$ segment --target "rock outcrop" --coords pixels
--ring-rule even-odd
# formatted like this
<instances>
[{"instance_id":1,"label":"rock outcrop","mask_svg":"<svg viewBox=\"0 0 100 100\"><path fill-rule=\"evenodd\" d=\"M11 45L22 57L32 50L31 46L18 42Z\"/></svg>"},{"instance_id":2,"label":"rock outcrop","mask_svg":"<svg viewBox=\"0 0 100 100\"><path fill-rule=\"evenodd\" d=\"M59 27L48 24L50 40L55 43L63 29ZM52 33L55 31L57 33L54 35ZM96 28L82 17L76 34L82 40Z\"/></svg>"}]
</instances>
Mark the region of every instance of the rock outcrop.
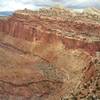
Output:
<instances>
[{"instance_id":1,"label":"rock outcrop","mask_svg":"<svg viewBox=\"0 0 100 100\"><path fill-rule=\"evenodd\" d=\"M35 15L29 15L19 14L16 13L7 20L1 20L0 23L0 31L10 35L11 36L22 39L27 40L32 42L37 41L42 41L47 42L47 43L51 41L51 42L55 41L54 42L58 40L59 42L59 39L62 40L62 41L66 48L73 49L75 48L76 49L78 48L83 49L89 52L93 55L95 54L95 52L100 50L100 42L97 40L92 39L90 40L91 42L88 41L88 37L91 37L91 39L94 35L94 38L98 38L100 35L100 25L98 24L88 22L86 23L83 21L67 21L69 20L63 21L51 19L46 19L44 16L42 19L40 15L40 17ZM69 37L69 36L72 32L73 33L72 36ZM52 38L49 38L50 37Z\"/></svg>"},{"instance_id":2,"label":"rock outcrop","mask_svg":"<svg viewBox=\"0 0 100 100\"><path fill-rule=\"evenodd\" d=\"M89 20L83 17L76 20L79 16L75 13L69 10L53 8L49 8L51 9L46 9L38 11L31 11L26 9L23 11L16 11L13 15L8 18L4 20L0 20L0 85L1 89L0 90L0 94L5 98L9 98L9 100L13 100L10 98L19 98L23 98L20 100L35 100L39 99L39 100L48 98L48 100L58 100L64 95L70 95L69 91L76 91L79 87L81 83L84 83L89 81L96 76L96 67L95 60L96 56L97 52L100 52L100 25L97 21L93 20Z\"/></svg>"}]
</instances>

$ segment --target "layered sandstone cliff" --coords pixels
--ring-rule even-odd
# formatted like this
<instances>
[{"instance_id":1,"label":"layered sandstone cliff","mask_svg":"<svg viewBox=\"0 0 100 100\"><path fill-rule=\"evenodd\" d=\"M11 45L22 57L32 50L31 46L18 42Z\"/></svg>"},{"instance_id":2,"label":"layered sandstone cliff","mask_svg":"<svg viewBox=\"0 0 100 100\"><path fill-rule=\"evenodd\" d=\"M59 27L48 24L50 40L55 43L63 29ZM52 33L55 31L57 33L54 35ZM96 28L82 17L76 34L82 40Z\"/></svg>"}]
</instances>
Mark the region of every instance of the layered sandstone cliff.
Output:
<instances>
[{"instance_id":1,"label":"layered sandstone cliff","mask_svg":"<svg viewBox=\"0 0 100 100\"><path fill-rule=\"evenodd\" d=\"M53 8L54 9L49 8L51 9L45 10L45 9L38 12L36 11L30 11L26 9L24 10L26 11L18 11L8 18L4 20L0 20L0 73L1 71L0 78L0 87L2 88L0 91L4 96L8 96L11 99L18 100L14 98L22 98L22 100L29 100L34 100L39 99L39 100L48 98L48 100L59 100L61 96L71 94L68 92L73 90L76 91L79 87L81 83L87 82L96 77L96 68L95 60L97 52L100 52L100 24L94 20L90 20L82 18L78 20L76 20L79 16L68 10ZM96 59L99 60L99 57ZM49 15L47 14L50 13Z\"/></svg>"},{"instance_id":2,"label":"layered sandstone cliff","mask_svg":"<svg viewBox=\"0 0 100 100\"><path fill-rule=\"evenodd\" d=\"M95 52L100 50L100 44L99 39L100 33L100 25L95 23L90 22L78 21L70 21L66 20L66 21L57 20L50 18L52 19L44 18L46 17L41 18L41 16L35 15L31 15L19 14L16 13L7 20L1 20L0 23L0 31L10 35L11 36L26 40L33 42L35 41L50 42L62 40L63 43L65 47L71 49L78 48L86 50L92 54L96 53ZM91 38L89 42L89 39L87 38L91 37L92 38L94 36L95 39L92 40ZM72 34L72 35L69 34L73 33ZM49 38L50 37L52 38Z\"/></svg>"}]
</instances>

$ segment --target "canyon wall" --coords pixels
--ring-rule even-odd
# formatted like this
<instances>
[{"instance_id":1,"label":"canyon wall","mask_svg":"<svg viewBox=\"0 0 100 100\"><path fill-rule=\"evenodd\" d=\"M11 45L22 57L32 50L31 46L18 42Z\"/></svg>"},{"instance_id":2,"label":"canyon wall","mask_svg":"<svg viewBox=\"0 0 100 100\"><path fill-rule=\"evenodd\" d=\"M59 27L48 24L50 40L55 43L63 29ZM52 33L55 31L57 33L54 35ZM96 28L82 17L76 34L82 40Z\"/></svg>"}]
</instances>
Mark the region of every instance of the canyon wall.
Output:
<instances>
[{"instance_id":1,"label":"canyon wall","mask_svg":"<svg viewBox=\"0 0 100 100\"><path fill-rule=\"evenodd\" d=\"M66 49L83 49L90 53L92 55L96 55L94 54L98 51L100 51L100 42L98 41L89 42L84 40L79 39L76 39L72 37L71 38L65 35L66 36L62 36L64 32L68 31L70 35L70 32L73 32L77 34L82 34L89 33L87 34L91 36L91 35L98 36L100 35L100 25L98 24L89 23L70 21L61 21L57 20L49 19L40 18L39 16L32 16L20 14L15 14L6 20L0 20L0 32L4 32L4 33L17 38L30 41L30 42L43 41L41 42L45 44L44 45L48 43L52 43L51 44L55 42L55 45L58 41L62 42ZM60 31L60 35L59 33Z\"/></svg>"},{"instance_id":2,"label":"canyon wall","mask_svg":"<svg viewBox=\"0 0 100 100\"><path fill-rule=\"evenodd\" d=\"M32 14L23 13L23 12L19 14L18 13L14 13L14 15L9 17L9 18L4 20L0 20L0 73L1 71L0 78L0 87L3 87L0 91L1 93L4 92L3 96L4 95L8 95L10 98L11 96L16 100L18 100L13 97L17 97L22 96L23 100L28 100L31 98L36 98L46 100L59 100L62 96L68 94L69 96L69 91L75 90L80 88L78 88L81 83L85 83L91 81L89 80L95 79L96 73L96 63L95 57L97 52L100 52L100 26L99 22L98 24L94 22L88 22L81 20L75 20L69 19L71 20L56 19L52 17L43 16L39 16L35 14L31 15ZM31 100L35 100L37 99L33 99ZM29 99L24 99L27 98Z\"/></svg>"}]
</instances>

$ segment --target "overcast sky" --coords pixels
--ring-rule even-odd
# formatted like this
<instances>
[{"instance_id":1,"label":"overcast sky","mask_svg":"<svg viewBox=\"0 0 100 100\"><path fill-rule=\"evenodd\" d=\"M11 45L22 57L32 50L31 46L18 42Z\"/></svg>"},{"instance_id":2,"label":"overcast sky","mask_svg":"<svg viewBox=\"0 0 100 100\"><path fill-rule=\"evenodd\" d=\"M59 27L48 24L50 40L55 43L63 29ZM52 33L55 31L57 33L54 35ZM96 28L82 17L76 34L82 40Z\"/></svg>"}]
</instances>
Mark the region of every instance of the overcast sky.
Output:
<instances>
[{"instance_id":1,"label":"overcast sky","mask_svg":"<svg viewBox=\"0 0 100 100\"><path fill-rule=\"evenodd\" d=\"M76 9L81 9L89 7L95 7L100 8L100 0L0 0L0 11L12 11L20 9L28 8L29 9L34 9L32 10L37 9L43 7L50 7L56 5L61 5L65 7L68 7Z\"/></svg>"}]
</instances>

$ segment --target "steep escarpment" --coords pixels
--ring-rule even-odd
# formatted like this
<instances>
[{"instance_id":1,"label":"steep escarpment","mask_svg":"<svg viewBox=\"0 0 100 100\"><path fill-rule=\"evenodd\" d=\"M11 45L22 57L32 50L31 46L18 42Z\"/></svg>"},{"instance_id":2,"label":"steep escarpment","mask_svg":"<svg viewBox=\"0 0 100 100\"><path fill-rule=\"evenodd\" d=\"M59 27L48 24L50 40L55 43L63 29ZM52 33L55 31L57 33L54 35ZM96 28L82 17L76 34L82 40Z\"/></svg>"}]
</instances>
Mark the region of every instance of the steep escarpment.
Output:
<instances>
[{"instance_id":1,"label":"steep escarpment","mask_svg":"<svg viewBox=\"0 0 100 100\"><path fill-rule=\"evenodd\" d=\"M100 36L100 32L99 34L100 29L100 25L94 22L95 23L91 22L85 22L81 20L74 21L74 19L72 20L65 20L55 19L51 17L51 18L43 16L35 15L29 15L31 16L27 15L14 13L16 14L12 16L12 17L5 21L3 20L4 21L0 21L1 28L0 30L3 31L10 33L10 32L12 33L16 32L14 33L17 33L16 28L20 27L19 31L18 31L21 35L21 32L25 31L27 33L28 30L29 32L29 33L33 31L32 28L32 27L35 28L38 26L38 27L41 26L41 28L45 28L45 32L46 30L48 31L53 28L54 30L58 29L56 30L62 30L64 32L74 32L78 34L87 34L85 35L89 34L88 35ZM19 27L16 27L17 26Z\"/></svg>"},{"instance_id":2,"label":"steep escarpment","mask_svg":"<svg viewBox=\"0 0 100 100\"><path fill-rule=\"evenodd\" d=\"M70 96L70 91L74 91L76 93L80 88L82 84L87 83L92 80L94 81L97 74L96 71L96 64L99 60L100 44L100 25L97 21L93 20L89 20L82 17L77 20L76 19L80 16L73 12L73 11L61 9L54 8L50 9L45 9L38 11L31 11L26 9L21 11L18 11L8 18L0 20L0 85L1 89L0 90L0 94L5 98L9 98L9 100L13 100L11 99L18 100L15 98L20 98L23 100L35 100L40 99L47 100L45 99L52 100L58 100L62 97L66 95Z\"/></svg>"},{"instance_id":3,"label":"steep escarpment","mask_svg":"<svg viewBox=\"0 0 100 100\"><path fill-rule=\"evenodd\" d=\"M0 31L5 33L11 36L22 39L27 40L31 42L41 41L45 44L46 43L58 41L61 41L62 39L62 42L66 48L72 49L76 49L78 48L83 49L89 52L94 55L96 51L99 51L100 49L100 44L98 40L99 40L98 36L99 36L100 29L100 25L99 24L91 23L86 23L82 21L70 21L66 20L66 21L57 20L50 18L52 19L50 19L43 17L42 19L40 15L40 17L35 15L31 15L19 14L15 13L15 15L11 16L12 17L7 20L1 20L0 23ZM89 37L93 38L94 36L95 40L90 39L90 41L89 42Z\"/></svg>"}]
</instances>

